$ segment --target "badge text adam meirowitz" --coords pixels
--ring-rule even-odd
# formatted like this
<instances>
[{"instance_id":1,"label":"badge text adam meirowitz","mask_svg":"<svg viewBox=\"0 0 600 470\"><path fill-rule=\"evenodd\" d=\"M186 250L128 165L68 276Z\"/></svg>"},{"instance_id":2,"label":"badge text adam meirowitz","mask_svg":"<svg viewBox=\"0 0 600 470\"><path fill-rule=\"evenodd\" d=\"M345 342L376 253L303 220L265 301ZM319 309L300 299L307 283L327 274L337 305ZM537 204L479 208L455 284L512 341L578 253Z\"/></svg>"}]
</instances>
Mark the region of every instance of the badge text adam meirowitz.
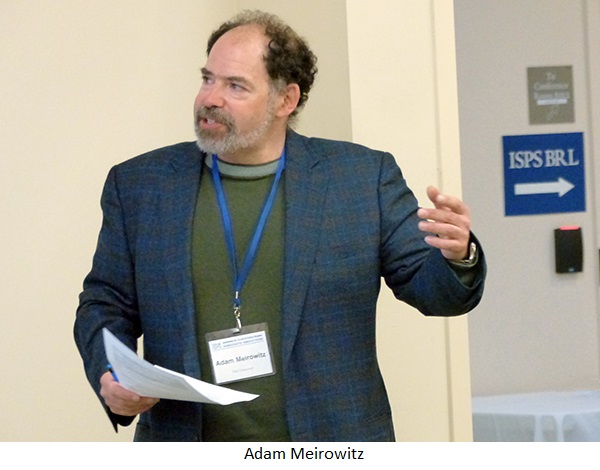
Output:
<instances>
[{"instance_id":1,"label":"badge text adam meirowitz","mask_svg":"<svg viewBox=\"0 0 600 470\"><path fill-rule=\"evenodd\" d=\"M313 449L308 449L303 447L297 448L292 447L289 452L282 450L266 450L261 446L259 449L247 448L244 459L271 460L284 460L288 459L293 460L364 460L364 452L350 447L343 450L323 450L316 447Z\"/></svg>"}]
</instances>

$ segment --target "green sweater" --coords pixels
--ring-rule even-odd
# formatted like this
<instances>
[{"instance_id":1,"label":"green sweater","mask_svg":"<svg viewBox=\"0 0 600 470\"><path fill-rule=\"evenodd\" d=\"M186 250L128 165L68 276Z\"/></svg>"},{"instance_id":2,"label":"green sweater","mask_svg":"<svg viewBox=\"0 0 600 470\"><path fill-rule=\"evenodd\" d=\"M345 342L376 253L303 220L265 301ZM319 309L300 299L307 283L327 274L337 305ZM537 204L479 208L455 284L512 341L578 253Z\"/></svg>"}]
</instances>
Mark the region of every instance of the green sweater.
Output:
<instances>
[{"instance_id":1,"label":"green sweater","mask_svg":"<svg viewBox=\"0 0 600 470\"><path fill-rule=\"evenodd\" d=\"M283 294L284 218L283 179L282 177L274 205L264 231L254 264L241 293L241 320L244 326L267 322L276 371L275 375L226 384L228 388L261 395L256 400L226 406L204 405L202 437L206 441L283 441L290 440L285 417L280 335ZM208 165L212 163L209 159L203 169L193 225L192 250L192 269L198 332L198 341L202 370L202 380L214 383L205 337L206 333L233 328L235 324L233 313L233 277L214 185ZM272 186L277 163L257 166L230 165L219 161L222 184L230 213L237 250L237 264L241 266L267 196Z\"/></svg>"}]
</instances>

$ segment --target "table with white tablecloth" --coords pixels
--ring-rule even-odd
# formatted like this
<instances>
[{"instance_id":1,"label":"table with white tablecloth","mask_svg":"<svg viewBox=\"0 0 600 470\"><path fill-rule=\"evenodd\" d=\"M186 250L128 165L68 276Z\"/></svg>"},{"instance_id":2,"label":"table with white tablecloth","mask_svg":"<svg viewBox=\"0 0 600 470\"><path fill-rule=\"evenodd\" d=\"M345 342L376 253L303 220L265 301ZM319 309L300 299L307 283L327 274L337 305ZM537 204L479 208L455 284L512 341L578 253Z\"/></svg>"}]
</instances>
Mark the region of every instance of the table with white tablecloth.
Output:
<instances>
[{"instance_id":1,"label":"table with white tablecloth","mask_svg":"<svg viewBox=\"0 0 600 470\"><path fill-rule=\"evenodd\" d=\"M520 394L474 397L472 403L474 440L480 442L506 441L513 442L524 442L533 441L538 442L551 441L596 442L600 441L600 390L585 390L581 391L550 391Z\"/></svg>"}]
</instances>

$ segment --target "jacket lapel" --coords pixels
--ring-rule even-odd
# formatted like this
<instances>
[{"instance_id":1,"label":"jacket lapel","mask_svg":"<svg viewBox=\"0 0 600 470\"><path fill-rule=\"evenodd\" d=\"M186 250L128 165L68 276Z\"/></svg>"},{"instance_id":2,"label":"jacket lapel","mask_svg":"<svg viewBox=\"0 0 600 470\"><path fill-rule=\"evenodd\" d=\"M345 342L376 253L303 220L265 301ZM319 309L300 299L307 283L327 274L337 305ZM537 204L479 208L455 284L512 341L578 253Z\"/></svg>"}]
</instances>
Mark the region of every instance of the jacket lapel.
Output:
<instances>
[{"instance_id":1,"label":"jacket lapel","mask_svg":"<svg viewBox=\"0 0 600 470\"><path fill-rule=\"evenodd\" d=\"M284 291L282 329L282 360L285 372L295 342L321 233L322 219L322 212L327 186L327 176L319 157L308 150L306 138L289 130L287 137L286 147L285 194L286 203L285 228Z\"/></svg>"},{"instance_id":2,"label":"jacket lapel","mask_svg":"<svg viewBox=\"0 0 600 470\"><path fill-rule=\"evenodd\" d=\"M161 228L164 232L159 236L163 245L162 249L165 274L169 296L169 304L173 306L173 314L179 327L181 340L183 344L183 372L196 378L200 378L200 372L195 323L195 312L191 271L191 243L193 216L198 192L202 162L201 153L193 142L188 147L175 154L171 161L173 172L167 175L161 193L163 195L160 206Z\"/></svg>"}]
</instances>

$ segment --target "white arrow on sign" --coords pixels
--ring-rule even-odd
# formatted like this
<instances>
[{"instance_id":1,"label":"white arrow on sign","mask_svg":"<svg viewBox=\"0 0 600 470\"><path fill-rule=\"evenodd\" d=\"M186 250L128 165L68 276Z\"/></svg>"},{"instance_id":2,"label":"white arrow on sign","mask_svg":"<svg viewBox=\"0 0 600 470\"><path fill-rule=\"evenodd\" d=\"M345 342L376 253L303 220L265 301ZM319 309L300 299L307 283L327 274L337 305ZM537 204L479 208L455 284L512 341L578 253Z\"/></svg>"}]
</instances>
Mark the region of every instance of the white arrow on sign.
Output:
<instances>
[{"instance_id":1,"label":"white arrow on sign","mask_svg":"<svg viewBox=\"0 0 600 470\"><path fill-rule=\"evenodd\" d=\"M515 195L524 195L547 194L557 193L559 197L563 196L575 187L572 183L560 177L554 182L530 183L514 184L514 191Z\"/></svg>"}]
</instances>

